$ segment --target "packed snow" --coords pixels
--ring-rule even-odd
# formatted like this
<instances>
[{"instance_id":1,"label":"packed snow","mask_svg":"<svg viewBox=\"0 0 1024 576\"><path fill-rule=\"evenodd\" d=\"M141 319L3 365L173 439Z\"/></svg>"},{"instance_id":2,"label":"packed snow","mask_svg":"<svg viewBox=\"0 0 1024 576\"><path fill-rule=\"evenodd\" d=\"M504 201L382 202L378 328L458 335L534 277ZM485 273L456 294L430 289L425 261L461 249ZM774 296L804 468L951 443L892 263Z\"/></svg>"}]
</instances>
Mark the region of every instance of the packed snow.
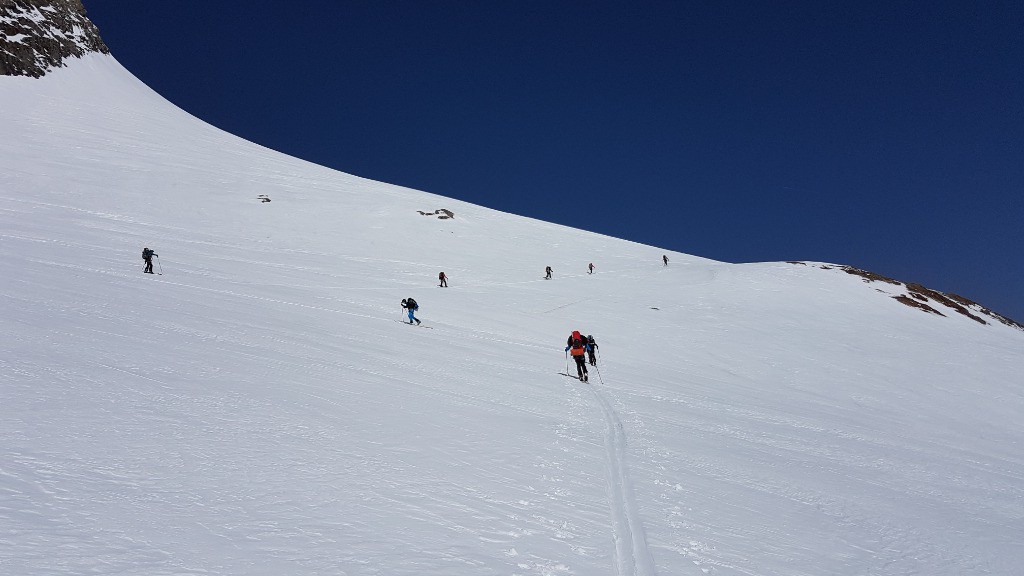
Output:
<instances>
[{"instance_id":1,"label":"packed snow","mask_svg":"<svg viewBox=\"0 0 1024 576\"><path fill-rule=\"evenodd\" d=\"M925 313L900 304L861 277L815 265L722 263L564 227L332 171L241 140L192 118L151 91L109 56L91 55L38 79L0 76L0 569L0 574L245 575L904 575L1020 574L1024 556L1024 333L1011 327ZM600 355L587 383L577 380L563 347L574 329L596 336ZM400 300L417 299L424 327L405 326ZM143 274L142 247L156 250L156 274ZM449 288L436 286L441 270L449 276Z\"/></svg>"}]
</instances>

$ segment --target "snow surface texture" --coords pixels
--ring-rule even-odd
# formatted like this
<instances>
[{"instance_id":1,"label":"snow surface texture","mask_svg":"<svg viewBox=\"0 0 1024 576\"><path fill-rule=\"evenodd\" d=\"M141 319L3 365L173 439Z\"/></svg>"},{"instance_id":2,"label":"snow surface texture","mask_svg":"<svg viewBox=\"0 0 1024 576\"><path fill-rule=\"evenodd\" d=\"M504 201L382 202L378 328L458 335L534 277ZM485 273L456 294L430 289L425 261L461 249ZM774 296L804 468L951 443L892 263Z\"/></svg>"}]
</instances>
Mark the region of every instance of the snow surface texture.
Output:
<instances>
[{"instance_id":1,"label":"snow surface texture","mask_svg":"<svg viewBox=\"0 0 1024 576\"><path fill-rule=\"evenodd\" d=\"M238 139L192 118L157 96L108 56L90 55L40 79L0 78L0 569L2 574L459 575L713 575L1019 574L1024 560L1024 334L1010 327L915 311L844 271L781 263L730 265L672 252L663 267L661 250L334 172ZM564 342L573 328L596 336L601 354L588 385L565 376ZM426 330L402 325L401 298L416 297ZM142 247L155 249L158 275L142 274ZM441 270L449 274L449 289L435 286ZM455 218L423 217L444 208Z\"/></svg>"}]
</instances>

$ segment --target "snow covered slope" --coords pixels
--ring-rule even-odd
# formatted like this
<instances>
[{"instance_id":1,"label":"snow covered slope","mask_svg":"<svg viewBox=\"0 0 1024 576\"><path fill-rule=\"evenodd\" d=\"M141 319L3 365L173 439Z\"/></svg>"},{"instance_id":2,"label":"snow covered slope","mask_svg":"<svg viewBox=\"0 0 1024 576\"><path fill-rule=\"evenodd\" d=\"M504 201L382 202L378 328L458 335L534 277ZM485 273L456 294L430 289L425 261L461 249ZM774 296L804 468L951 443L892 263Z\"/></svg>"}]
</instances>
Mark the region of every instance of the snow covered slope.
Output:
<instances>
[{"instance_id":1,"label":"snow covered slope","mask_svg":"<svg viewBox=\"0 0 1024 576\"><path fill-rule=\"evenodd\" d=\"M893 287L820 265L721 263L665 251L334 172L241 140L195 120L150 91L108 56L93 54L38 79L0 77L0 546L0 574L38 574L655 575L1016 574L1024 560L1024 332L998 323L983 325L959 314L931 315L893 301ZM588 385L566 376L565 338L575 328L598 338L601 358ZM399 300L416 297L426 329L403 325ZM142 247L156 249L160 275L142 275ZM450 275L450 288L435 286L441 270Z\"/></svg>"}]
</instances>

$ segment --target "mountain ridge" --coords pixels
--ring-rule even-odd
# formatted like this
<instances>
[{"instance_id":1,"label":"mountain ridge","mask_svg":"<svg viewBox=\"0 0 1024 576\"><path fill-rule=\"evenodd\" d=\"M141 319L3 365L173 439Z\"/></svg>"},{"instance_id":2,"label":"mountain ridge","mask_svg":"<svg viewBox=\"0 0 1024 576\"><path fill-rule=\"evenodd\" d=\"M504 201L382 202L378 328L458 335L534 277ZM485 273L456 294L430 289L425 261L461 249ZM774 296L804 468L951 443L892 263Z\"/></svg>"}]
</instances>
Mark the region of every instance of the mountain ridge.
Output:
<instances>
[{"instance_id":1,"label":"mountain ridge","mask_svg":"<svg viewBox=\"0 0 1024 576\"><path fill-rule=\"evenodd\" d=\"M879 282L899 287L903 290L891 297L901 303L928 313L944 316L935 306L960 314L984 325L990 323L980 316L984 316L999 323L1024 331L1024 325L989 309L974 301L954 293L946 293L931 289L917 283L907 283L872 272L847 265L837 264L815 263L800 261L787 261L795 265L811 265L826 270L839 269L849 274L862 277L865 283ZM886 293L885 289L875 288L879 292Z\"/></svg>"},{"instance_id":2,"label":"mountain ridge","mask_svg":"<svg viewBox=\"0 0 1024 576\"><path fill-rule=\"evenodd\" d=\"M100 36L97 28L89 19L81 0L0 0L0 32L5 33L0 38L0 75L41 77L55 68L63 66L66 58L79 58L89 53L110 54L109 50ZM929 301L985 324L988 322L968 310L1009 326L1024 330L1024 325L963 296L937 291L915 283L904 282L844 264L834 264L845 271L862 276L866 282L880 281L889 284L907 286L907 293L893 296L897 301L927 313L942 315Z\"/></svg>"}]
</instances>

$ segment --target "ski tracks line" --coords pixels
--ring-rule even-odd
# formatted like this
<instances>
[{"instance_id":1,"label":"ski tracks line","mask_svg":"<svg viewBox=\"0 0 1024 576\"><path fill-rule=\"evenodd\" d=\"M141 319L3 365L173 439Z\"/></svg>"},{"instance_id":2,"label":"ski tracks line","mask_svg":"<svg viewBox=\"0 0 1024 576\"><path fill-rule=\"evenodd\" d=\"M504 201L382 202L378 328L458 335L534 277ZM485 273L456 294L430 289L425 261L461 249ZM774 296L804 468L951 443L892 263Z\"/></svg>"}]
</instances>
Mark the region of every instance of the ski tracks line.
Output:
<instances>
[{"instance_id":1,"label":"ski tracks line","mask_svg":"<svg viewBox=\"0 0 1024 576\"><path fill-rule=\"evenodd\" d=\"M605 445L608 457L608 486L610 494L616 558L616 575L621 576L656 576L653 559L647 545L646 536L640 516L626 462L626 438L622 423L616 411L600 391L592 385L589 388L600 407L603 413L606 425Z\"/></svg>"}]
</instances>

